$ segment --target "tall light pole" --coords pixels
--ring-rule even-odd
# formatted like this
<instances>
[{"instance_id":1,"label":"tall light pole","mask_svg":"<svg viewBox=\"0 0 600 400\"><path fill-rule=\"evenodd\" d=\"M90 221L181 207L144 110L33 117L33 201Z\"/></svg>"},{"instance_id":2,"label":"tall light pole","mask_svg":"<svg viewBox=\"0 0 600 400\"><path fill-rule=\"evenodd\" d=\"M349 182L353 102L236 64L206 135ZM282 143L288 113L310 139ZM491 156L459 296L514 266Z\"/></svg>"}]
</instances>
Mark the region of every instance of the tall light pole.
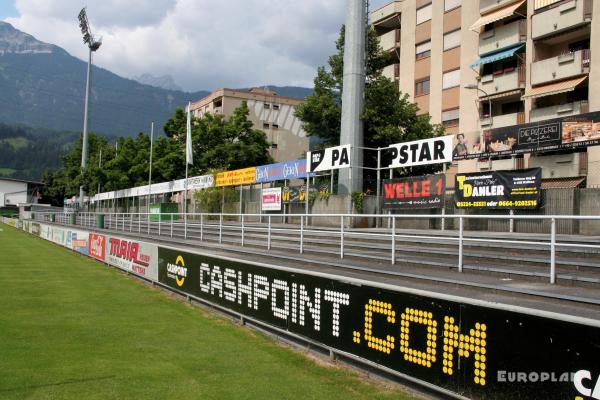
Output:
<instances>
[{"instance_id":1,"label":"tall light pole","mask_svg":"<svg viewBox=\"0 0 600 400\"><path fill-rule=\"evenodd\" d=\"M83 134L82 145L82 157L81 168L83 173L87 163L88 153L88 109L90 88L92 57L92 53L99 49L102 43L101 39L96 40L91 31L86 12L85 6L80 12L78 16L79 24L83 37L83 42L87 45L89 50L86 85L84 112ZM83 209L85 192L83 184L80 187L80 199L79 201L80 209Z\"/></svg>"},{"instance_id":2,"label":"tall light pole","mask_svg":"<svg viewBox=\"0 0 600 400\"><path fill-rule=\"evenodd\" d=\"M342 105L340 145L350 144L352 153L351 160L351 167L347 169L340 169L338 177L338 194L350 194L354 192L362 192L362 173L363 159L362 155L364 139L363 123L360 118L364 108L366 38L367 12L368 2L364 0L348 0L345 29ZM352 166L357 167L353 178L352 173Z\"/></svg>"}]
</instances>

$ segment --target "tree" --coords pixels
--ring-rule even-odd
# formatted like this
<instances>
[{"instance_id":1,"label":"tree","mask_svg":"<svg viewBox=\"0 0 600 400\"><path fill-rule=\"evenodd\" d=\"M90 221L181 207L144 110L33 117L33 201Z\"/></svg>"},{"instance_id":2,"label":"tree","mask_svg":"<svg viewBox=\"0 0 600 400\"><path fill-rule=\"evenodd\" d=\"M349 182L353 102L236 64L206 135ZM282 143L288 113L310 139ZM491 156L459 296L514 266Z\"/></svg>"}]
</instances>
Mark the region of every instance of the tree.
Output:
<instances>
[{"instance_id":1,"label":"tree","mask_svg":"<svg viewBox=\"0 0 600 400\"><path fill-rule=\"evenodd\" d=\"M387 53L381 49L377 35L371 28L368 32L366 66L366 79L364 111L361 116L364 126L364 145L371 148L384 147L397 143L443 135L443 127L431 124L429 114L417 115L418 107L409 101L408 96L399 92L397 84L382 75L383 68L398 56L394 53ZM323 147L339 145L341 124L341 97L343 85L344 27L342 27L336 45L337 52L329 57L328 64L329 68L319 67L314 82L314 91L296 110L296 115L302 122L302 126L309 136L320 138ZM376 167L376 151L366 151L364 155L365 166ZM413 174L431 172L435 167L425 167L412 170ZM374 171L365 172L367 180L374 178ZM404 175L409 171L401 171Z\"/></svg>"},{"instance_id":2,"label":"tree","mask_svg":"<svg viewBox=\"0 0 600 400\"><path fill-rule=\"evenodd\" d=\"M258 165L268 164L273 161L268 152L269 144L263 131L253 128L252 122L248 119L249 110L245 100L234 112L232 116L228 118L222 115L215 115L208 113L201 117L192 119L192 139L194 158L194 163L188 172L192 175L199 175L204 174L211 170L230 170ZM181 150L182 162L185 162L184 152L186 137L186 119L182 117L184 111L179 108L164 126L165 131Z\"/></svg>"}]
</instances>

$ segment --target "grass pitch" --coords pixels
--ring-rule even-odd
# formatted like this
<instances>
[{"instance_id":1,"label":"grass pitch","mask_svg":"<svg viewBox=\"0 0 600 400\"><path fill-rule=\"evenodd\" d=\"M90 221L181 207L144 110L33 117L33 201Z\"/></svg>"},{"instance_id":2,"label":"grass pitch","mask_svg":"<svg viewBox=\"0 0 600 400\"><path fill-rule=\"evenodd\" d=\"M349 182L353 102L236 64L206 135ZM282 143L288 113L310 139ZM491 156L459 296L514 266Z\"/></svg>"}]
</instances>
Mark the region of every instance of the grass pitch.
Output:
<instances>
[{"instance_id":1,"label":"grass pitch","mask_svg":"<svg viewBox=\"0 0 600 400\"><path fill-rule=\"evenodd\" d=\"M293 399L407 399L411 398L395 389L382 387L381 382L365 382L355 373L346 369L321 366L300 354L275 344L270 338L175 299L164 292L152 288L89 259L4 225L0 225L0 399Z\"/></svg>"}]
</instances>

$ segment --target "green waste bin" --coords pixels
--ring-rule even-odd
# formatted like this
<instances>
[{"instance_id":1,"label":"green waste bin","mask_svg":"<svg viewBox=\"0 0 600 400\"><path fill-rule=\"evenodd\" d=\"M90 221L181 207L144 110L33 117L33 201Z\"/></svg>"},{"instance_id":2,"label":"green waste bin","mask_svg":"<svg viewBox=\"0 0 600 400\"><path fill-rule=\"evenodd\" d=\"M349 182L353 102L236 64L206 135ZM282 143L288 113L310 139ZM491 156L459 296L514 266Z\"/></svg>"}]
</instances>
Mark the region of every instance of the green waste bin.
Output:
<instances>
[{"instance_id":1,"label":"green waste bin","mask_svg":"<svg viewBox=\"0 0 600 400\"><path fill-rule=\"evenodd\" d=\"M179 212L177 203L158 203L150 205L150 222L162 222L174 220L178 220L179 216L176 214Z\"/></svg>"},{"instance_id":2,"label":"green waste bin","mask_svg":"<svg viewBox=\"0 0 600 400\"><path fill-rule=\"evenodd\" d=\"M56 218L55 219L55 214L50 214L50 222L55 222Z\"/></svg>"},{"instance_id":3,"label":"green waste bin","mask_svg":"<svg viewBox=\"0 0 600 400\"><path fill-rule=\"evenodd\" d=\"M104 225L105 215L103 214L96 214L96 227L100 229L104 229Z\"/></svg>"},{"instance_id":4,"label":"green waste bin","mask_svg":"<svg viewBox=\"0 0 600 400\"><path fill-rule=\"evenodd\" d=\"M72 225L76 225L77 217L76 213L72 213L71 215L70 213L69 219L69 223Z\"/></svg>"}]
</instances>

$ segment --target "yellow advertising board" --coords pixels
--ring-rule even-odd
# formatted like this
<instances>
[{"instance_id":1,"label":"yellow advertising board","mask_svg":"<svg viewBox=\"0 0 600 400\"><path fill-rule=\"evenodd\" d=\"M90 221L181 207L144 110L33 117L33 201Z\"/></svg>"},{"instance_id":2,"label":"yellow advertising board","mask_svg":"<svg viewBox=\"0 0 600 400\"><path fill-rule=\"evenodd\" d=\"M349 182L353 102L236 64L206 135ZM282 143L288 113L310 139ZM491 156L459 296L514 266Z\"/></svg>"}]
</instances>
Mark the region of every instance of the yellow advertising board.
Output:
<instances>
[{"instance_id":1,"label":"yellow advertising board","mask_svg":"<svg viewBox=\"0 0 600 400\"><path fill-rule=\"evenodd\" d=\"M215 181L215 187L232 186L247 185L256 183L256 167L247 168L230 171L221 172L216 174Z\"/></svg>"}]
</instances>

